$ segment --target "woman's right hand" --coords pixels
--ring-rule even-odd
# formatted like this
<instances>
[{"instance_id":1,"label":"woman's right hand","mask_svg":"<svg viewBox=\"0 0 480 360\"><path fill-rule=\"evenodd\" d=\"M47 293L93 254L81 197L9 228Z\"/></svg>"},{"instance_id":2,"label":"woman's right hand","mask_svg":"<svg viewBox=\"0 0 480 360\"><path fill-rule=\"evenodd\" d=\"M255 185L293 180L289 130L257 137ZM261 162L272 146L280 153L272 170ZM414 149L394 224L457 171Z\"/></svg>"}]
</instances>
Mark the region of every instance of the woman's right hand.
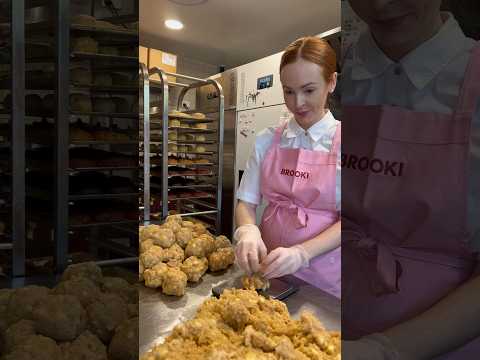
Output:
<instances>
[{"instance_id":1,"label":"woman's right hand","mask_svg":"<svg viewBox=\"0 0 480 360\"><path fill-rule=\"evenodd\" d=\"M259 228L253 224L248 224L238 227L234 235L234 239L237 241L235 251L237 262L241 269L245 271L249 275L258 272L260 268L260 264L267 254L267 250L261 236Z\"/></svg>"}]
</instances>

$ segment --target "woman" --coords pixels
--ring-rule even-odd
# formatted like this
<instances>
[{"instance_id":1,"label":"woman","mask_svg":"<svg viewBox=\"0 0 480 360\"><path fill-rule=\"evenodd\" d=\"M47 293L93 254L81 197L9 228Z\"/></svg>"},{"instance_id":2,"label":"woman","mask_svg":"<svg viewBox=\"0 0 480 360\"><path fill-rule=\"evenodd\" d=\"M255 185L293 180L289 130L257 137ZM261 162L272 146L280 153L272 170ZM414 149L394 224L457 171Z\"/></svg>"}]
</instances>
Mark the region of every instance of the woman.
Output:
<instances>
[{"instance_id":1,"label":"woman","mask_svg":"<svg viewBox=\"0 0 480 360\"><path fill-rule=\"evenodd\" d=\"M475 276L476 258L471 246L479 239L480 156L478 152L480 121L480 47L471 39L466 38L452 15L440 12L441 0L408 0L398 1L350 0L353 9L368 24L368 30L346 54L342 75L343 126L344 130L342 179L344 187L342 214L343 267L342 336L345 341L342 348L345 359L431 359L440 356L444 359L478 359L480 352L480 277Z\"/></svg>"},{"instance_id":2,"label":"woman","mask_svg":"<svg viewBox=\"0 0 480 360\"><path fill-rule=\"evenodd\" d=\"M341 226L339 218L340 202L340 124L327 108L327 98L335 89L337 80L335 51L324 40L314 37L305 37L297 40L287 47L282 57L280 67L280 79L283 87L285 102L293 117L286 123L276 128L266 129L257 135L254 151L249 160L237 194L239 201L236 210L236 222L238 227L234 235L237 242L236 253L238 264L248 273L261 272L265 278L274 278L292 274L335 296L340 297L341 270L340 257L340 238ZM268 201L260 226L256 225L256 208L263 198Z\"/></svg>"}]
</instances>

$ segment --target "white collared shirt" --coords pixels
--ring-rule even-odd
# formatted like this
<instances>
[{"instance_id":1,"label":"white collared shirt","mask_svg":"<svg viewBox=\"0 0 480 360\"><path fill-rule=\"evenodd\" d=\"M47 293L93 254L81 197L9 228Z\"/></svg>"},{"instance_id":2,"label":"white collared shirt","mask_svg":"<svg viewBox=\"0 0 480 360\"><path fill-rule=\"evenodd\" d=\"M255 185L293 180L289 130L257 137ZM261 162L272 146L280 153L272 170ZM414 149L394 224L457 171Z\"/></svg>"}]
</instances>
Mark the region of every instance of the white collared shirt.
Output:
<instances>
[{"instance_id":1,"label":"white collared shirt","mask_svg":"<svg viewBox=\"0 0 480 360\"><path fill-rule=\"evenodd\" d=\"M386 104L418 111L452 114L457 104L459 91L463 83L464 75L472 50L476 44L475 40L466 37L451 13L441 13L444 22L438 33L396 63L387 57L377 45L369 31L364 32L353 47L346 54L340 83L343 105L375 105ZM474 247L480 251L480 98L472 123L470 155L468 214L469 229Z\"/></svg>"},{"instance_id":2,"label":"white collared shirt","mask_svg":"<svg viewBox=\"0 0 480 360\"><path fill-rule=\"evenodd\" d=\"M306 131L298 125L295 119L291 117L285 130L282 135L280 143L280 148L299 148L317 151L329 152L333 144L333 140L338 122L329 110L321 120L317 122ZM260 183L262 163L266 153L272 144L276 128L270 127L259 132L256 138L254 149L250 156L237 193L237 198L244 201L258 205L261 203L262 197L260 189ZM338 155L336 181L336 206L338 211L340 211L341 205L341 166L340 153Z\"/></svg>"}]
</instances>

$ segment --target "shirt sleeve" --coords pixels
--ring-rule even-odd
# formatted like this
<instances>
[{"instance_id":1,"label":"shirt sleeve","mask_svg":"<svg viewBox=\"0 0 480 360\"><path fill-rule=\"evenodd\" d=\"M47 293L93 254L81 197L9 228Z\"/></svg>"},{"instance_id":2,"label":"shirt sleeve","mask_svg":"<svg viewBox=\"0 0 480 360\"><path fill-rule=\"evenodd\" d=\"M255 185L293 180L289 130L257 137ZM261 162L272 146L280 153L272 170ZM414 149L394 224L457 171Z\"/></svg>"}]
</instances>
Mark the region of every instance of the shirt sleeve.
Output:
<instances>
[{"instance_id":1,"label":"shirt sleeve","mask_svg":"<svg viewBox=\"0 0 480 360\"><path fill-rule=\"evenodd\" d=\"M237 194L237 199L245 201L256 205L260 204L262 199L261 192L261 171L262 163L266 153L270 147L273 141L273 136L274 130L267 128L258 134L255 141L255 146L247 162L246 168L243 174Z\"/></svg>"}]
</instances>

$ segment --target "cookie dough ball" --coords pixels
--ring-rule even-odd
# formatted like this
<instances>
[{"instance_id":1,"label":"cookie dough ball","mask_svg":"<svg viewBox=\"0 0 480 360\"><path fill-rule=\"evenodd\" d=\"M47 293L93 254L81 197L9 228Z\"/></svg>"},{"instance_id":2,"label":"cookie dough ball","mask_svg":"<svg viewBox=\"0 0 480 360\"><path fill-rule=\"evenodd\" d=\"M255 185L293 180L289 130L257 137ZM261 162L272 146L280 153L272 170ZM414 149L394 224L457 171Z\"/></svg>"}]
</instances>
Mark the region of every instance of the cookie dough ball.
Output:
<instances>
[{"instance_id":1,"label":"cookie dough ball","mask_svg":"<svg viewBox=\"0 0 480 360\"><path fill-rule=\"evenodd\" d=\"M171 261L177 261L181 263L185 259L185 255L184 251L178 244L174 244L169 248L165 250L164 254L164 260L162 260L167 262Z\"/></svg>"},{"instance_id":2,"label":"cookie dough ball","mask_svg":"<svg viewBox=\"0 0 480 360\"><path fill-rule=\"evenodd\" d=\"M194 236L199 236L206 233L207 232L206 227L204 224L200 223L195 223L194 226L193 230L194 232Z\"/></svg>"},{"instance_id":3,"label":"cookie dough ball","mask_svg":"<svg viewBox=\"0 0 480 360\"><path fill-rule=\"evenodd\" d=\"M252 290L262 290L264 291L268 289L270 285L268 279L262 278L264 277L257 273L250 276L243 276L241 280L243 288L243 289Z\"/></svg>"},{"instance_id":4,"label":"cookie dough ball","mask_svg":"<svg viewBox=\"0 0 480 360\"><path fill-rule=\"evenodd\" d=\"M112 293L117 295L121 297L125 302L129 303L138 303L138 292L136 288L128 283L127 281L121 278L115 277L104 277L103 282L102 288L103 292L108 293Z\"/></svg>"},{"instance_id":5,"label":"cookie dough ball","mask_svg":"<svg viewBox=\"0 0 480 360\"><path fill-rule=\"evenodd\" d=\"M206 232L206 233L199 236L198 238L202 239L206 253L206 255L208 255L215 251L215 239L210 233Z\"/></svg>"},{"instance_id":6,"label":"cookie dough ball","mask_svg":"<svg viewBox=\"0 0 480 360\"><path fill-rule=\"evenodd\" d=\"M226 236L222 235L215 237L215 250L217 250L221 248L225 248L233 246L232 245L230 241Z\"/></svg>"},{"instance_id":7,"label":"cookie dough ball","mask_svg":"<svg viewBox=\"0 0 480 360\"><path fill-rule=\"evenodd\" d=\"M192 116L193 118L202 120L206 118L206 115L203 113L196 112L198 113L193 113Z\"/></svg>"},{"instance_id":8,"label":"cookie dough ball","mask_svg":"<svg viewBox=\"0 0 480 360\"><path fill-rule=\"evenodd\" d=\"M53 291L54 294L63 295L71 295L75 297L79 300L83 307L85 307L96 300L101 294L99 287L90 280L86 278L74 278L69 280L60 282L57 286Z\"/></svg>"},{"instance_id":9,"label":"cookie dough ball","mask_svg":"<svg viewBox=\"0 0 480 360\"><path fill-rule=\"evenodd\" d=\"M62 354L64 359L73 360L108 360L106 346L93 334L87 330L71 343L65 343L61 345Z\"/></svg>"},{"instance_id":10,"label":"cookie dough ball","mask_svg":"<svg viewBox=\"0 0 480 360\"><path fill-rule=\"evenodd\" d=\"M0 334L4 332L8 327L8 319L7 314L8 304L10 300L11 296L14 292L14 290L10 289L0 289ZM0 342L0 354L1 352L1 340Z\"/></svg>"},{"instance_id":11,"label":"cookie dough ball","mask_svg":"<svg viewBox=\"0 0 480 360\"><path fill-rule=\"evenodd\" d=\"M164 248L168 248L174 244L175 242L175 235L172 229L170 228L160 228L157 232L152 235L151 239L152 239L154 244L160 246Z\"/></svg>"},{"instance_id":12,"label":"cookie dough ball","mask_svg":"<svg viewBox=\"0 0 480 360\"><path fill-rule=\"evenodd\" d=\"M140 255L140 260L142 263L145 269L148 269L163 261L165 257L165 251L163 248L153 245L149 250L145 252Z\"/></svg>"},{"instance_id":13,"label":"cookie dough ball","mask_svg":"<svg viewBox=\"0 0 480 360\"><path fill-rule=\"evenodd\" d=\"M193 232L195 225L193 222L189 221L183 221L182 223L182 227L185 228L191 229Z\"/></svg>"},{"instance_id":14,"label":"cookie dough ball","mask_svg":"<svg viewBox=\"0 0 480 360\"><path fill-rule=\"evenodd\" d=\"M64 281L79 277L82 278L86 278L90 280L97 285L101 285L103 276L102 277L102 272L100 268L93 262L83 262L85 263L74 264L67 267L61 278L61 281Z\"/></svg>"},{"instance_id":15,"label":"cookie dough ball","mask_svg":"<svg viewBox=\"0 0 480 360\"><path fill-rule=\"evenodd\" d=\"M46 360L44 359L53 360L63 360L62 355L60 348L55 341L51 339L44 336L38 335L31 335L24 339L21 345L17 346L14 351L2 358L2 360Z\"/></svg>"},{"instance_id":16,"label":"cookie dough ball","mask_svg":"<svg viewBox=\"0 0 480 360\"><path fill-rule=\"evenodd\" d=\"M91 304L87 309L88 325L89 330L96 334L101 341L106 344L109 343L114 334L115 328L128 318L128 309L127 305L123 299L117 295L113 294L102 294L100 298L96 302Z\"/></svg>"},{"instance_id":17,"label":"cookie dough ball","mask_svg":"<svg viewBox=\"0 0 480 360\"><path fill-rule=\"evenodd\" d=\"M43 302L37 305L33 312L33 318L37 333L51 338L57 341L72 341L82 333L86 327L86 313L80 302L76 297L69 295L50 295L45 298Z\"/></svg>"},{"instance_id":18,"label":"cookie dough ball","mask_svg":"<svg viewBox=\"0 0 480 360\"><path fill-rule=\"evenodd\" d=\"M206 130L208 128L206 123L196 123L198 124L194 124L193 127L193 128L198 129Z\"/></svg>"},{"instance_id":19,"label":"cookie dough ball","mask_svg":"<svg viewBox=\"0 0 480 360\"><path fill-rule=\"evenodd\" d=\"M208 260L205 258L198 258L194 256L191 256L184 261L180 269L187 275L188 281L193 282L198 282L203 275L208 269Z\"/></svg>"},{"instance_id":20,"label":"cookie dough ball","mask_svg":"<svg viewBox=\"0 0 480 360\"><path fill-rule=\"evenodd\" d=\"M152 239L148 239L146 240L141 242L139 246L139 249L141 254L147 251L153 246L155 245Z\"/></svg>"},{"instance_id":21,"label":"cookie dough ball","mask_svg":"<svg viewBox=\"0 0 480 360\"><path fill-rule=\"evenodd\" d=\"M37 305L43 302L50 292L50 289L38 286L28 286L26 287L17 289L11 296L7 309L7 323L12 324L20 320L25 319L32 320L32 314Z\"/></svg>"},{"instance_id":22,"label":"cookie dough ball","mask_svg":"<svg viewBox=\"0 0 480 360\"><path fill-rule=\"evenodd\" d=\"M168 269L168 266L164 263L160 263L149 269L145 270L143 274L143 277L145 281L145 286L151 288L158 288L162 286L163 282L163 278Z\"/></svg>"},{"instance_id":23,"label":"cookie dough ball","mask_svg":"<svg viewBox=\"0 0 480 360\"><path fill-rule=\"evenodd\" d=\"M160 227L159 225L151 224L153 225L140 226L139 229L139 238L141 242L151 238L151 237Z\"/></svg>"},{"instance_id":24,"label":"cookie dough ball","mask_svg":"<svg viewBox=\"0 0 480 360\"><path fill-rule=\"evenodd\" d=\"M183 262L177 259L172 259L166 263L168 267L180 269Z\"/></svg>"},{"instance_id":25,"label":"cookie dough ball","mask_svg":"<svg viewBox=\"0 0 480 360\"><path fill-rule=\"evenodd\" d=\"M170 229L175 233L179 231L181 229L181 225L178 222L174 221L168 221L163 224L162 227Z\"/></svg>"},{"instance_id":26,"label":"cookie dough ball","mask_svg":"<svg viewBox=\"0 0 480 360\"><path fill-rule=\"evenodd\" d=\"M181 216L179 215L169 215L165 220L166 223L170 222L174 222L177 223L182 226L183 221Z\"/></svg>"},{"instance_id":27,"label":"cookie dough ball","mask_svg":"<svg viewBox=\"0 0 480 360\"><path fill-rule=\"evenodd\" d=\"M234 263L235 259L234 249L230 247L228 248L222 248L214 252L208 256L209 267L210 271L216 271L223 270L227 268Z\"/></svg>"},{"instance_id":28,"label":"cookie dough ball","mask_svg":"<svg viewBox=\"0 0 480 360\"><path fill-rule=\"evenodd\" d=\"M163 278L162 292L167 295L182 296L184 295L187 282L187 275L182 271L175 268L169 267Z\"/></svg>"},{"instance_id":29,"label":"cookie dough ball","mask_svg":"<svg viewBox=\"0 0 480 360\"><path fill-rule=\"evenodd\" d=\"M143 272L144 274L145 269L142 262L140 260L139 263L139 275L138 280L141 281L139 282L144 281Z\"/></svg>"},{"instance_id":30,"label":"cookie dough ball","mask_svg":"<svg viewBox=\"0 0 480 360\"><path fill-rule=\"evenodd\" d=\"M116 328L114 337L113 337L108 350L109 358L113 360L134 360L138 359L139 347L139 318L137 317L126 321Z\"/></svg>"},{"instance_id":31,"label":"cookie dough ball","mask_svg":"<svg viewBox=\"0 0 480 360\"><path fill-rule=\"evenodd\" d=\"M32 335L36 335L35 326L34 322L30 320L20 320L20 321L10 326L5 332L3 338L4 346L4 353L9 353L11 352L25 341L26 338Z\"/></svg>"},{"instance_id":32,"label":"cookie dough ball","mask_svg":"<svg viewBox=\"0 0 480 360\"><path fill-rule=\"evenodd\" d=\"M188 257L195 256L199 258L207 256L206 255L206 250L204 247L204 241L200 238L194 238L188 243L186 248L185 249L185 256Z\"/></svg>"},{"instance_id":33,"label":"cookie dough ball","mask_svg":"<svg viewBox=\"0 0 480 360\"><path fill-rule=\"evenodd\" d=\"M175 234L177 244L184 249L192 239L193 237L193 233L191 229L189 228L183 227Z\"/></svg>"},{"instance_id":34,"label":"cookie dough ball","mask_svg":"<svg viewBox=\"0 0 480 360\"><path fill-rule=\"evenodd\" d=\"M181 125L181 124L180 120L176 119L173 119L169 120L169 127L180 127Z\"/></svg>"},{"instance_id":35,"label":"cookie dough ball","mask_svg":"<svg viewBox=\"0 0 480 360\"><path fill-rule=\"evenodd\" d=\"M185 252L186 257L194 256L199 257L205 257L212 253L215 249L215 240L210 235L205 234L191 240L187 245Z\"/></svg>"},{"instance_id":36,"label":"cookie dough ball","mask_svg":"<svg viewBox=\"0 0 480 360\"><path fill-rule=\"evenodd\" d=\"M12 289L0 289L0 307L5 306L7 306L10 300L11 296L14 292L14 290Z\"/></svg>"}]
</instances>

